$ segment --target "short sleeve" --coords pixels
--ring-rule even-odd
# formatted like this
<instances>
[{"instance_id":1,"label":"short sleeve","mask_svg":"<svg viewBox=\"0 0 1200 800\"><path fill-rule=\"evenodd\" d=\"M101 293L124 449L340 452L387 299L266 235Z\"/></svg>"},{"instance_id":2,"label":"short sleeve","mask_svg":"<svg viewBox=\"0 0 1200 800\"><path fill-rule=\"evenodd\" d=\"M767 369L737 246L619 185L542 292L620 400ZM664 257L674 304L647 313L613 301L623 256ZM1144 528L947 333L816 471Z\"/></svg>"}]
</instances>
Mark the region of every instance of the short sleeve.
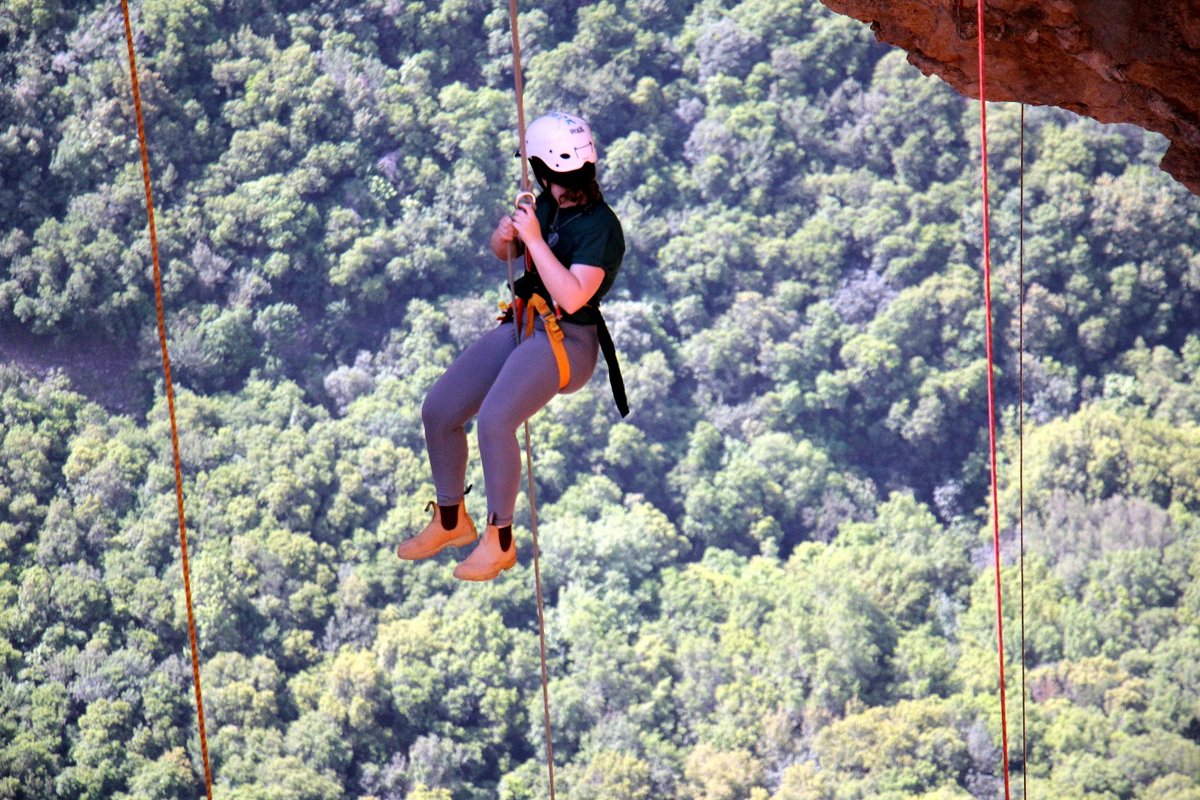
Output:
<instances>
[{"instance_id":1,"label":"short sleeve","mask_svg":"<svg viewBox=\"0 0 1200 800\"><path fill-rule=\"evenodd\" d=\"M609 250L610 229L606 226L598 226L585 232L581 237L571 255L571 264L580 264L601 267L607 272L610 268L612 259Z\"/></svg>"}]
</instances>

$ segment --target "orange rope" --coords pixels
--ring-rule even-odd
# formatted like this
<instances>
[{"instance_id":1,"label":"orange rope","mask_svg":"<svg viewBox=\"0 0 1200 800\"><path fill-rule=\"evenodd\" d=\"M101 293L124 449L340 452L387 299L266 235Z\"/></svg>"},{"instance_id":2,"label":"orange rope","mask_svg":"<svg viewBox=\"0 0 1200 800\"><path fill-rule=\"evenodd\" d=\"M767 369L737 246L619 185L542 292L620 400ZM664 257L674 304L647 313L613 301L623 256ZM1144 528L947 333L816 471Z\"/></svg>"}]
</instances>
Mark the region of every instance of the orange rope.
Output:
<instances>
[{"instance_id":1,"label":"orange rope","mask_svg":"<svg viewBox=\"0 0 1200 800\"><path fill-rule=\"evenodd\" d=\"M995 571L996 620L999 661L999 678L1004 788L1006 800L1010 798L1009 754L1008 749L1004 646L1002 606L1000 533L998 508L997 457L994 384L994 364L992 318L989 203L986 99L984 0L977 1L978 64L981 132L984 280L986 323L987 376L991 485Z\"/></svg>"},{"instance_id":2,"label":"orange rope","mask_svg":"<svg viewBox=\"0 0 1200 800\"><path fill-rule=\"evenodd\" d=\"M127 44L147 206L158 328L168 405L174 461L175 487L179 525L182 569L187 612L197 714L207 799L212 800L212 782L203 707L197 638L191 588L180 451L173 386L165 325L161 275L147 143L145 133L128 0L122 0L122 6Z\"/></svg>"},{"instance_id":3,"label":"orange rope","mask_svg":"<svg viewBox=\"0 0 1200 800\"><path fill-rule=\"evenodd\" d=\"M527 419L524 424L525 452L526 459L534 559L535 584L538 616L541 678L544 713L544 730L550 798L555 800L554 759L549 691L543 591L540 570L540 557L530 425ZM525 120L523 102L523 85L520 49L517 0L510 0L509 6L515 90L518 118L522 174L522 192L528 192L530 188L527 147L525 139ZM514 286L513 252L514 246L510 243L508 263L510 289ZM520 337L520 321L514 316L515 336ZM532 261L528 247L525 254L527 271ZM516 307L514 291L513 308Z\"/></svg>"}]
</instances>

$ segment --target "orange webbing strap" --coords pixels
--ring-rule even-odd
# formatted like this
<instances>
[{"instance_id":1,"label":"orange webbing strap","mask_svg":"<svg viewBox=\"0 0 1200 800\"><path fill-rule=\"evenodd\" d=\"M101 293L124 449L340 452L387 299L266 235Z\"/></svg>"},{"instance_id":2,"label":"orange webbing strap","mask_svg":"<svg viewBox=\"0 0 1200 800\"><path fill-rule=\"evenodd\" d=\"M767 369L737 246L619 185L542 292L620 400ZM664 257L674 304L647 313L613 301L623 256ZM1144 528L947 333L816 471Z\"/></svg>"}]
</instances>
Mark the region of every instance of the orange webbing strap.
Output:
<instances>
[{"instance_id":1,"label":"orange webbing strap","mask_svg":"<svg viewBox=\"0 0 1200 800\"><path fill-rule=\"evenodd\" d=\"M553 311L542 296L533 293L528 302L525 324L525 334L527 338L532 334L535 316L541 316L556 361L559 377L559 390L565 389L570 379L570 367L565 347L563 343L564 334Z\"/></svg>"},{"instance_id":2,"label":"orange webbing strap","mask_svg":"<svg viewBox=\"0 0 1200 800\"><path fill-rule=\"evenodd\" d=\"M125 30L146 197L159 337L168 405L174 461L175 485L180 537L182 569L187 612L198 723L207 800L212 800L212 778L207 744L199 665L199 657L190 580L180 450L173 387L167 341L163 307L162 285L148 154L133 41L128 0L122 0Z\"/></svg>"},{"instance_id":3,"label":"orange webbing strap","mask_svg":"<svg viewBox=\"0 0 1200 800\"><path fill-rule=\"evenodd\" d=\"M984 279L987 368L987 385L994 553L996 622L999 671L999 684L1004 792L1006 800L1011 797L1010 782L1006 698L1005 667L1001 580L1001 557L997 469L997 461L991 285L990 234L986 100L985 39L985 0L979 0L977 7L977 28L978 72L981 128L982 208Z\"/></svg>"}]
</instances>

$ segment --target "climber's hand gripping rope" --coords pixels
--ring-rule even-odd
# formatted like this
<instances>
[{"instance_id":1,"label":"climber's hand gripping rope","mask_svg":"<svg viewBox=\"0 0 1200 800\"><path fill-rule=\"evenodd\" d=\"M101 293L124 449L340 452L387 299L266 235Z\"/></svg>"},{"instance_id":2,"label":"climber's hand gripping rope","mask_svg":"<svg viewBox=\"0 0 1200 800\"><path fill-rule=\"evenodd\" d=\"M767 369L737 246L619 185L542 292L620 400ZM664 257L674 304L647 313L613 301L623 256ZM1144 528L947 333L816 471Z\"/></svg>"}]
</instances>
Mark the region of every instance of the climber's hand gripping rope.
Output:
<instances>
[{"instance_id":1,"label":"climber's hand gripping rope","mask_svg":"<svg viewBox=\"0 0 1200 800\"><path fill-rule=\"evenodd\" d=\"M519 342L521 335L519 320L523 319L524 301L516 296L514 262L516 254L517 240L515 236L509 243L507 260L510 294L510 307L513 312L513 319L515 323L515 335ZM529 209L531 213L536 203L536 197L532 192L522 191L515 196L514 203L514 211L510 218L515 218L516 212L524 208ZM526 271L530 270L530 258L526 249Z\"/></svg>"}]
</instances>

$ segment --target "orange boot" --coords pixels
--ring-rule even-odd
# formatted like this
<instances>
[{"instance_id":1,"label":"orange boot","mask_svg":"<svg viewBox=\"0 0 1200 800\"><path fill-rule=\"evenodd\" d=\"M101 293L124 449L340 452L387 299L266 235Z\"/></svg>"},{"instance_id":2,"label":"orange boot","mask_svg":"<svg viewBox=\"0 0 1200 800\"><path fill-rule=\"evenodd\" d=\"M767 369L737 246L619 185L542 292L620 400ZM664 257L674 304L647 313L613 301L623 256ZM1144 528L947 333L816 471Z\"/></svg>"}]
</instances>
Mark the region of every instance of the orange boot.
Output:
<instances>
[{"instance_id":1,"label":"orange boot","mask_svg":"<svg viewBox=\"0 0 1200 800\"><path fill-rule=\"evenodd\" d=\"M446 529L441 523L441 510L433 500L427 505L426 510L433 509L433 517L423 530L415 536L401 543L396 551L398 557L405 560L417 560L430 557L438 553L447 546L461 547L474 541L478 538L476 527L467 512L464 499L459 502L457 525L452 529Z\"/></svg>"},{"instance_id":2,"label":"orange boot","mask_svg":"<svg viewBox=\"0 0 1200 800\"><path fill-rule=\"evenodd\" d=\"M485 527L485 532L479 543L469 556L454 570L454 576L462 580L475 581L485 581L493 579L503 571L513 567L517 561L517 552L515 540L510 542L507 550L501 548L498 527L490 524Z\"/></svg>"}]
</instances>

